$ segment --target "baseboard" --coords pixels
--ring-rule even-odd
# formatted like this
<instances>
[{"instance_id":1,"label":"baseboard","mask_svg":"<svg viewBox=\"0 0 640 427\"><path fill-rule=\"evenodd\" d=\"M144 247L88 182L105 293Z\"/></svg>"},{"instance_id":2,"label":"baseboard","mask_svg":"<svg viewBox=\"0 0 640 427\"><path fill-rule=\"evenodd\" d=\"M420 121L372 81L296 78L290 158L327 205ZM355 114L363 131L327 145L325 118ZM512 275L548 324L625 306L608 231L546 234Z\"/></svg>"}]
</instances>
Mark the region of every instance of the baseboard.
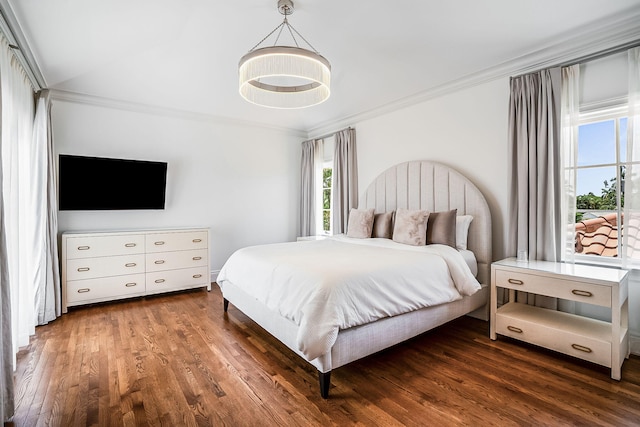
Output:
<instances>
[{"instance_id":1,"label":"baseboard","mask_svg":"<svg viewBox=\"0 0 640 427\"><path fill-rule=\"evenodd\" d=\"M214 270L210 272L211 278L211 282L217 282L217 278L219 273L220 273L220 270Z\"/></svg>"},{"instance_id":2,"label":"baseboard","mask_svg":"<svg viewBox=\"0 0 640 427\"><path fill-rule=\"evenodd\" d=\"M640 356L640 336L634 335L630 335L629 340L630 351L632 354Z\"/></svg>"}]
</instances>

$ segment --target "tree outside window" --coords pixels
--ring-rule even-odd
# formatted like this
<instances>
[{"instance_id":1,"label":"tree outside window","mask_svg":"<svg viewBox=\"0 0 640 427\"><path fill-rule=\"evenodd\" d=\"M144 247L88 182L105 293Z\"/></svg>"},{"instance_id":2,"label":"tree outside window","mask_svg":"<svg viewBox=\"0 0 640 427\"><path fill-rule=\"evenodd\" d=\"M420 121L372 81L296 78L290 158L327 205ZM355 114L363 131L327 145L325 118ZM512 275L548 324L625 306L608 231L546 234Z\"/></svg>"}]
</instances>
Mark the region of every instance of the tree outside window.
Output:
<instances>
[{"instance_id":1,"label":"tree outside window","mask_svg":"<svg viewBox=\"0 0 640 427\"><path fill-rule=\"evenodd\" d=\"M323 231L326 235L331 233L331 194L332 172L332 168L326 166L323 170L322 193L323 207L322 211L323 225Z\"/></svg>"}]
</instances>

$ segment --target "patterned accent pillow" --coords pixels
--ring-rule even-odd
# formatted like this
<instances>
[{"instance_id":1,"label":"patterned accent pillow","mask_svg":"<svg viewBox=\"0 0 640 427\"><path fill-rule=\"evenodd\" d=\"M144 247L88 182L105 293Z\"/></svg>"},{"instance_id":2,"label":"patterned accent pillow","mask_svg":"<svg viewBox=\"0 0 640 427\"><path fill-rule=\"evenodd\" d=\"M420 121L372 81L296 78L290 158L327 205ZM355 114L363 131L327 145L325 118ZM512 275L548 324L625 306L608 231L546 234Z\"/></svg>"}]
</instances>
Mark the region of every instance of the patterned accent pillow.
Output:
<instances>
[{"instance_id":1,"label":"patterned accent pillow","mask_svg":"<svg viewBox=\"0 0 640 427\"><path fill-rule=\"evenodd\" d=\"M429 212L424 210L410 210L402 208L398 208L396 212L392 239L397 242L417 246L423 246L426 244L427 224L429 216Z\"/></svg>"},{"instance_id":2,"label":"patterned accent pillow","mask_svg":"<svg viewBox=\"0 0 640 427\"><path fill-rule=\"evenodd\" d=\"M362 210L352 208L349 214L347 232L347 237L358 238L369 238L371 237L374 219L374 208Z\"/></svg>"},{"instance_id":3,"label":"patterned accent pillow","mask_svg":"<svg viewBox=\"0 0 640 427\"><path fill-rule=\"evenodd\" d=\"M395 212L390 212L375 214L374 217L372 237L377 238L384 238L391 239L393 235L393 217Z\"/></svg>"},{"instance_id":4,"label":"patterned accent pillow","mask_svg":"<svg viewBox=\"0 0 640 427\"><path fill-rule=\"evenodd\" d=\"M427 237L427 244L444 244L456 248L456 222L457 208L449 211L431 213L428 220Z\"/></svg>"}]
</instances>

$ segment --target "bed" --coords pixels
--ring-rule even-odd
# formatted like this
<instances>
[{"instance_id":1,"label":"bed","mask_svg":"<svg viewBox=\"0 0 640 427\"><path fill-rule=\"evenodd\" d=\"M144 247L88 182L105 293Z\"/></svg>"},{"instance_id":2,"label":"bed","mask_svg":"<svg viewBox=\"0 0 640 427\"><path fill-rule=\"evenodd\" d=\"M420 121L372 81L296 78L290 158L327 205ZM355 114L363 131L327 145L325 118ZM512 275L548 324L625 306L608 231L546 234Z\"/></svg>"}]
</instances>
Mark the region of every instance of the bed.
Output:
<instances>
[{"instance_id":1,"label":"bed","mask_svg":"<svg viewBox=\"0 0 640 427\"><path fill-rule=\"evenodd\" d=\"M431 212L455 212L458 217L471 216L465 248L457 250L445 245L397 248L401 244L379 238L354 240L344 236L326 240L284 243L244 248L234 253L224 265L217 281L223 293L225 314L230 303L317 369L321 396L328 398L332 370L407 340L461 316L470 315L486 320L488 316L488 288L492 252L491 221L489 208L483 195L471 181L453 169L443 164L429 161L410 161L391 167L374 180L360 198L358 209L381 213L424 210ZM441 278L449 282L447 291L437 291L439 297L424 296L426 300L402 311L389 304L370 310L361 309L361 302L348 301L346 309L337 309L329 302L337 299L322 291L320 299L316 298L315 284L311 279L319 274L310 257L333 255L336 265L346 265L342 260L349 258L349 265L361 266L364 271L368 268L365 261L354 261L361 251L362 257L374 260L375 266L368 274L373 283L362 298L382 300L388 291L382 291L375 297L378 282L389 277L389 269L394 263L415 265L419 270L407 274ZM308 287L311 293L299 295L305 303L295 307L288 305L292 300L290 295ZM395 278L404 285L395 287L411 294L416 301L423 296L414 297L416 289L407 290L404 284L412 281L399 274ZM342 267L323 269L332 272L335 281L342 281ZM348 320L335 320L334 311L346 311ZM409 300L401 295L389 295L390 300ZM350 292L340 290L339 294L351 298ZM322 260L315 265L327 265L327 258ZM427 260L432 269L425 275ZM355 277L354 268L348 268L350 276ZM283 289L273 290L282 283ZM334 324L325 325L327 318Z\"/></svg>"}]
</instances>

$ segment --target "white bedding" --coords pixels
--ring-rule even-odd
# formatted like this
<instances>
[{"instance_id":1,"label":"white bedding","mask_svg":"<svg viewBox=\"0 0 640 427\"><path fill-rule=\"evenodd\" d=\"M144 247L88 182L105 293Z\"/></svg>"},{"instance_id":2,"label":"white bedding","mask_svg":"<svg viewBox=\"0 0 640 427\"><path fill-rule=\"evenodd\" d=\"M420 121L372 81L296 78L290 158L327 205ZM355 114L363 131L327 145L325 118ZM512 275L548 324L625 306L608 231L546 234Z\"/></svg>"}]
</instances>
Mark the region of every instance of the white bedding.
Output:
<instances>
[{"instance_id":1,"label":"white bedding","mask_svg":"<svg viewBox=\"0 0 640 427\"><path fill-rule=\"evenodd\" d=\"M224 293L225 282L229 281L255 298L270 309L299 325L297 344L300 351L310 360L327 353L334 344L339 330L372 322L378 319L457 300L481 289L463 256L455 249L444 245L412 246L400 244L387 239L352 239L345 236L337 236L325 240L252 246L238 250L229 258L219 273L217 281Z\"/></svg>"}]
</instances>

